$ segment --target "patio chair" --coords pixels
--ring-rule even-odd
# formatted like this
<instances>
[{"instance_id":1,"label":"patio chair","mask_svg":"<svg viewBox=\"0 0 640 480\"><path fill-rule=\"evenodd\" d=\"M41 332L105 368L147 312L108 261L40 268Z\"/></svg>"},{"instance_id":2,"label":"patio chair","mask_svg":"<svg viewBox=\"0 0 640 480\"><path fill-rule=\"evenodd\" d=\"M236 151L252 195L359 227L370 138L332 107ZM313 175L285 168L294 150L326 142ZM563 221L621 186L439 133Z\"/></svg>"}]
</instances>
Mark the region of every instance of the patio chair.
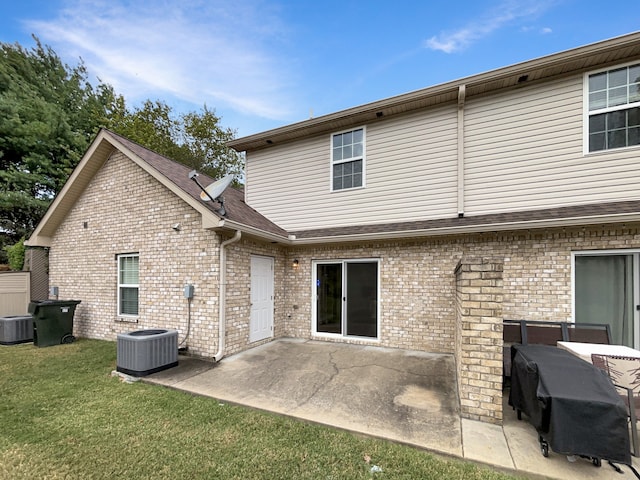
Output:
<instances>
[{"instance_id":1,"label":"patio chair","mask_svg":"<svg viewBox=\"0 0 640 480\"><path fill-rule=\"evenodd\" d=\"M592 364L604 371L610 378L627 406L631 429L633 450L634 456L638 457L640 448L638 441L638 434L636 422L640 414L640 358L608 355L592 354Z\"/></svg>"},{"instance_id":2,"label":"patio chair","mask_svg":"<svg viewBox=\"0 0 640 480\"><path fill-rule=\"evenodd\" d=\"M570 323L563 323L565 341L601 344L610 344L611 334L609 324Z\"/></svg>"},{"instance_id":3,"label":"patio chair","mask_svg":"<svg viewBox=\"0 0 640 480\"><path fill-rule=\"evenodd\" d=\"M511 345L526 343L526 341L523 342L523 321L517 320L509 320L505 319L503 322L503 385L505 385L507 379L510 379L511 375L511 365L512 361L511 354Z\"/></svg>"},{"instance_id":4,"label":"patio chair","mask_svg":"<svg viewBox=\"0 0 640 480\"><path fill-rule=\"evenodd\" d=\"M558 341L564 340L563 322L530 321L525 321L526 329L526 340L522 343L531 344L538 344L543 345L556 346Z\"/></svg>"}]
</instances>

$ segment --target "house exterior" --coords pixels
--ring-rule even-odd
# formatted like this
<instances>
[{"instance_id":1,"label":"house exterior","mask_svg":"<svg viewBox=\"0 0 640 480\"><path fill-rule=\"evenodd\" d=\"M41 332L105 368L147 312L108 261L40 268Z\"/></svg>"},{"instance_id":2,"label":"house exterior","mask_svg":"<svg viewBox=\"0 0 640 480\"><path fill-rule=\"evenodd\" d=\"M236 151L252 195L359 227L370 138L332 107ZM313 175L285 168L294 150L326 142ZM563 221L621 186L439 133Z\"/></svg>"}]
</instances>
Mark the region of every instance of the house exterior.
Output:
<instances>
[{"instance_id":1,"label":"house exterior","mask_svg":"<svg viewBox=\"0 0 640 480\"><path fill-rule=\"evenodd\" d=\"M220 215L218 203L203 200L187 169L106 130L100 133L28 243L49 248L51 284L59 287L60 297L82 299L76 314L77 335L113 340L122 331L154 327L176 328L193 354L217 359L283 336L448 353L456 357L461 415L497 424L502 421L502 318L610 323L616 342L638 347L640 334L640 208L640 36L638 32L234 140L229 146L246 153L246 184L243 192L229 188L224 193L226 215ZM194 285L194 299L183 298L184 285Z\"/></svg>"}]
</instances>

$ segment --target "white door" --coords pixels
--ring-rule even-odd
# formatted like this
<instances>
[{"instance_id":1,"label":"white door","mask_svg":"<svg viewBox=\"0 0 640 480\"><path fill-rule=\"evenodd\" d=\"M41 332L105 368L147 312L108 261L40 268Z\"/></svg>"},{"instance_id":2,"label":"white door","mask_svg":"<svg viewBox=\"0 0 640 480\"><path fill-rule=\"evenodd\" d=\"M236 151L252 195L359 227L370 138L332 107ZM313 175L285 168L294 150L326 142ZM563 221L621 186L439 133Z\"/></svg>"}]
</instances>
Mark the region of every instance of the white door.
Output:
<instances>
[{"instance_id":1,"label":"white door","mask_svg":"<svg viewBox=\"0 0 640 480\"><path fill-rule=\"evenodd\" d=\"M274 263L273 258L265 257L251 256L251 304L250 323L249 342L255 342L266 338L273 337L274 283L274 276L273 269Z\"/></svg>"}]
</instances>

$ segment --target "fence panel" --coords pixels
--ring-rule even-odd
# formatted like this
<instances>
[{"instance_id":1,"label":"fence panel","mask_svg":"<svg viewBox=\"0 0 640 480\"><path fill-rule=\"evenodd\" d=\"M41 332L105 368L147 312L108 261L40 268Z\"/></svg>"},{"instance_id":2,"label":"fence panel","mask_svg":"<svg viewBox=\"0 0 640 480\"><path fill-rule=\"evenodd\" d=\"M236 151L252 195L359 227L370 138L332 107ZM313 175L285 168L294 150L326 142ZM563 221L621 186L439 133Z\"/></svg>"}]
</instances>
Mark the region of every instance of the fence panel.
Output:
<instances>
[{"instance_id":1,"label":"fence panel","mask_svg":"<svg viewBox=\"0 0 640 480\"><path fill-rule=\"evenodd\" d=\"M18 272L0 272L0 316L21 315L27 314L31 296L30 291L30 272L26 271Z\"/></svg>"}]
</instances>

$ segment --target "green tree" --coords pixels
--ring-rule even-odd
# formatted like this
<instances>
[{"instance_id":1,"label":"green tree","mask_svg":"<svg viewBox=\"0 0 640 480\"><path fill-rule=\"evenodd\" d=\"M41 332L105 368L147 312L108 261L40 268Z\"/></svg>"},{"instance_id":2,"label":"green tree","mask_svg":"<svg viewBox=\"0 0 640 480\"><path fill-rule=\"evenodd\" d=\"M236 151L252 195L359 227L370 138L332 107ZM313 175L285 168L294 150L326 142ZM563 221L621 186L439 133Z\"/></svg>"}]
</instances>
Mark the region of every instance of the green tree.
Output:
<instances>
[{"instance_id":1,"label":"green tree","mask_svg":"<svg viewBox=\"0 0 640 480\"><path fill-rule=\"evenodd\" d=\"M184 163L216 179L232 173L238 183L244 171L244 160L243 156L226 146L227 142L235 138L236 132L228 128L223 128L220 124L220 118L215 115L215 111L208 109L205 104L201 113L192 112L182 116L183 130L182 145L186 146L190 157L195 162L181 161Z\"/></svg>"},{"instance_id":2,"label":"green tree","mask_svg":"<svg viewBox=\"0 0 640 480\"><path fill-rule=\"evenodd\" d=\"M22 270L24 265L25 255L25 247L24 245L25 237L22 237L17 243L11 246L5 246L4 249L7 253L9 265L11 270L18 271Z\"/></svg>"},{"instance_id":3,"label":"green tree","mask_svg":"<svg viewBox=\"0 0 640 480\"><path fill-rule=\"evenodd\" d=\"M101 84L96 92L90 83L85 66L81 63L73 68L65 65L55 53L34 37L37 46L28 50L17 44L0 43L0 246L10 245L31 232L80 159L103 119L110 114L105 98L116 103L117 97L110 86ZM3 247L0 251L0 264L6 257Z\"/></svg>"},{"instance_id":4,"label":"green tree","mask_svg":"<svg viewBox=\"0 0 640 480\"><path fill-rule=\"evenodd\" d=\"M243 157L232 149L227 147L225 143L235 138L235 131L221 126L219 117L205 105L200 112L191 112L178 116L174 115L172 108L163 102L146 100L142 106L126 112L123 116L113 116L108 128L146 147L214 178L219 178L231 173L239 180L243 172L244 164Z\"/></svg>"},{"instance_id":5,"label":"green tree","mask_svg":"<svg viewBox=\"0 0 640 480\"><path fill-rule=\"evenodd\" d=\"M105 127L159 153L216 178L232 173L241 178L244 158L224 144L234 138L235 132L220 125L220 118L205 106L201 112L192 112L177 116L165 102L147 100L141 106L130 109L122 96L116 93L111 85L99 81L95 87L90 83L87 69L82 61L72 67L63 63L57 54L34 37L36 46L28 50L17 44L0 43L0 263L6 263L7 257L4 246L15 244L22 236L29 236L82 157L100 127Z\"/></svg>"}]
</instances>

